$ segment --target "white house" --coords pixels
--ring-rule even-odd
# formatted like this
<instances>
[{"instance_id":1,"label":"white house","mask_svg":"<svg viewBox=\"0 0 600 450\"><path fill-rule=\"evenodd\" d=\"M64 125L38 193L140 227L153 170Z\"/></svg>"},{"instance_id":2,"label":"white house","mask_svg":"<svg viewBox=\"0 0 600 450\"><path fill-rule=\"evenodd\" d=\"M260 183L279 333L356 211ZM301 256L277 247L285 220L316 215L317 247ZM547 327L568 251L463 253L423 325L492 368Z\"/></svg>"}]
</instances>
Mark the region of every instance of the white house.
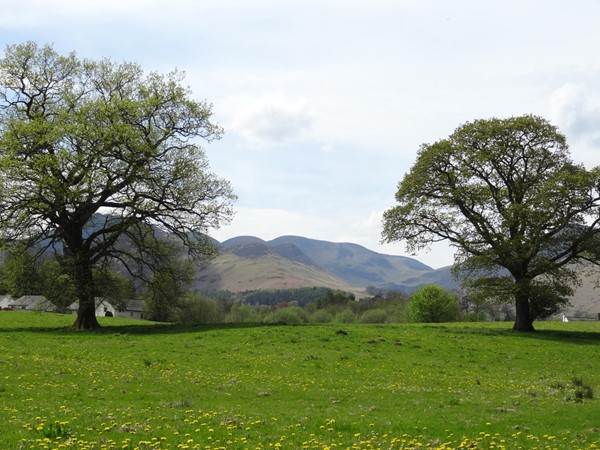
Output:
<instances>
[{"instance_id":1,"label":"white house","mask_svg":"<svg viewBox=\"0 0 600 450\"><path fill-rule=\"evenodd\" d=\"M108 299L101 297L97 297L95 300L95 315L98 317L117 317L139 319L144 319L144 302L136 300L132 300L126 301L124 305L116 308ZM76 314L78 310L78 302L74 302L69 306L68 311L74 314Z\"/></svg>"},{"instance_id":2,"label":"white house","mask_svg":"<svg viewBox=\"0 0 600 450\"><path fill-rule=\"evenodd\" d=\"M143 301L137 300L128 300L123 308L118 308L114 316L118 317L138 319L144 319L144 313L145 305Z\"/></svg>"}]
</instances>

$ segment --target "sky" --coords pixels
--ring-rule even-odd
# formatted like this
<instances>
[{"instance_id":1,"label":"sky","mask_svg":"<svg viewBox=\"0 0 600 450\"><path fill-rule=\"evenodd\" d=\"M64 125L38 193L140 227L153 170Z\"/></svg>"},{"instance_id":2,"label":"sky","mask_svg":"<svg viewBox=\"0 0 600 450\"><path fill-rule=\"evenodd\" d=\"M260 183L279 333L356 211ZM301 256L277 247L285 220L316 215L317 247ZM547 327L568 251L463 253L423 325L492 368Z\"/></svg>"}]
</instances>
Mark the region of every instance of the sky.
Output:
<instances>
[{"instance_id":1,"label":"sky","mask_svg":"<svg viewBox=\"0 0 600 450\"><path fill-rule=\"evenodd\" d=\"M208 234L220 241L245 234L268 240L289 234L336 242L352 242L381 253L410 256L434 268L452 264L453 249L442 243L414 256L407 253L403 242L381 245L382 213L394 205L397 186L414 162L420 145L448 137L459 125L478 119L534 114L550 119L567 137L573 160L590 168L600 164L600 3L596 0L362 0L101 0L0 0L0 42L3 46L30 41L51 45L62 54L74 51L82 58L138 62L145 70L165 73L177 68L187 73L184 83L191 88L194 98L213 103L214 120L226 129L223 139L204 146L212 171L230 181L238 198L232 223Z\"/></svg>"}]
</instances>

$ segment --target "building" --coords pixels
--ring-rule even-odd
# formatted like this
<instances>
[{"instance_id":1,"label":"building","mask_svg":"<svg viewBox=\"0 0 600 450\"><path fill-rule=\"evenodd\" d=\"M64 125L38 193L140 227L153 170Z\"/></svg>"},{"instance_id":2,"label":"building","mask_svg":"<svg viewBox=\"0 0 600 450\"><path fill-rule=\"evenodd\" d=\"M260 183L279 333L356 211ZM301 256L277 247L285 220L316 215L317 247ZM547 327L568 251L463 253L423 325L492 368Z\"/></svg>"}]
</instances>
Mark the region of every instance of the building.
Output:
<instances>
[{"instance_id":1,"label":"building","mask_svg":"<svg viewBox=\"0 0 600 450\"><path fill-rule=\"evenodd\" d=\"M54 305L48 300L44 296L38 295L25 295L15 300L10 301L8 304L8 308L15 310L35 311L42 312L52 312L56 309Z\"/></svg>"},{"instance_id":2,"label":"building","mask_svg":"<svg viewBox=\"0 0 600 450\"><path fill-rule=\"evenodd\" d=\"M116 306L107 299L103 297L97 297L95 303L95 315L98 317L116 317L138 319L144 319L144 302L137 300L129 300L123 303L123 305ZM76 314L78 310L78 302L74 302L69 306L68 311L73 314Z\"/></svg>"}]
</instances>

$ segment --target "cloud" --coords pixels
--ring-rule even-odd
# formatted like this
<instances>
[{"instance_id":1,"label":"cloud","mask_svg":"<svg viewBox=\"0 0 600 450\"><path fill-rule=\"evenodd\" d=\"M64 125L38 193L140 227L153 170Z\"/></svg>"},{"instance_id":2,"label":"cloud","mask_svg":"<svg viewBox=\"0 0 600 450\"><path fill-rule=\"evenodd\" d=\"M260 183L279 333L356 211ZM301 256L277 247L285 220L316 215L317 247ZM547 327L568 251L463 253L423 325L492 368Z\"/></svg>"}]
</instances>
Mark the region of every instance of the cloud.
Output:
<instances>
[{"instance_id":1,"label":"cloud","mask_svg":"<svg viewBox=\"0 0 600 450\"><path fill-rule=\"evenodd\" d=\"M593 101L591 95L583 84L568 83L553 92L551 100L552 104L551 116L553 120L571 139L596 146L600 144L600 107Z\"/></svg>"},{"instance_id":2,"label":"cloud","mask_svg":"<svg viewBox=\"0 0 600 450\"><path fill-rule=\"evenodd\" d=\"M298 137L311 128L312 124L312 115L304 101L300 100L291 101L279 96L271 94L266 94L238 110L235 115L230 127L247 141L251 146L268 146L284 142Z\"/></svg>"},{"instance_id":3,"label":"cloud","mask_svg":"<svg viewBox=\"0 0 600 450\"><path fill-rule=\"evenodd\" d=\"M54 20L69 18L78 20L87 19L112 18L119 14L141 14L148 9L148 2L141 0L129 0L125 2L118 0L105 0L101 2L74 2L70 0L55 0L51 2L43 0L8 0L7 4L3 4L3 12L0 18L0 25L4 27L17 28L25 26L29 27L40 26ZM149 3L156 4L156 0Z\"/></svg>"}]
</instances>

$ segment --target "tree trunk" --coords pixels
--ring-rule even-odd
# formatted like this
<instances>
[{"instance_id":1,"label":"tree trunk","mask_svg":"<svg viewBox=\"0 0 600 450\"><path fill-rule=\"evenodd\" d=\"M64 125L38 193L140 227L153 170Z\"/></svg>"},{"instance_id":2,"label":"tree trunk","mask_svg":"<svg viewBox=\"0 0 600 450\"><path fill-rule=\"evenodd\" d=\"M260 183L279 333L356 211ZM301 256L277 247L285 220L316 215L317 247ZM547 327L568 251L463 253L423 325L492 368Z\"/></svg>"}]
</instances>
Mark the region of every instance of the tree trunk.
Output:
<instances>
[{"instance_id":1,"label":"tree trunk","mask_svg":"<svg viewBox=\"0 0 600 450\"><path fill-rule=\"evenodd\" d=\"M92 330L100 327L95 314L95 293L92 269L88 258L85 255L79 254L73 257L71 261L71 273L74 279L79 303L77 317L74 323L69 330Z\"/></svg>"},{"instance_id":2,"label":"tree trunk","mask_svg":"<svg viewBox=\"0 0 600 450\"><path fill-rule=\"evenodd\" d=\"M516 332L535 332L533 325L533 320L531 316L529 297L528 283L523 281L517 281L517 291L515 294L515 299L516 315L514 324L512 330Z\"/></svg>"},{"instance_id":3,"label":"tree trunk","mask_svg":"<svg viewBox=\"0 0 600 450\"><path fill-rule=\"evenodd\" d=\"M80 299L79 304L79 308L76 320L68 329L77 331L80 330L91 330L100 328L100 325L97 320L95 313L95 306L93 302L91 308L87 306L83 307Z\"/></svg>"}]
</instances>

